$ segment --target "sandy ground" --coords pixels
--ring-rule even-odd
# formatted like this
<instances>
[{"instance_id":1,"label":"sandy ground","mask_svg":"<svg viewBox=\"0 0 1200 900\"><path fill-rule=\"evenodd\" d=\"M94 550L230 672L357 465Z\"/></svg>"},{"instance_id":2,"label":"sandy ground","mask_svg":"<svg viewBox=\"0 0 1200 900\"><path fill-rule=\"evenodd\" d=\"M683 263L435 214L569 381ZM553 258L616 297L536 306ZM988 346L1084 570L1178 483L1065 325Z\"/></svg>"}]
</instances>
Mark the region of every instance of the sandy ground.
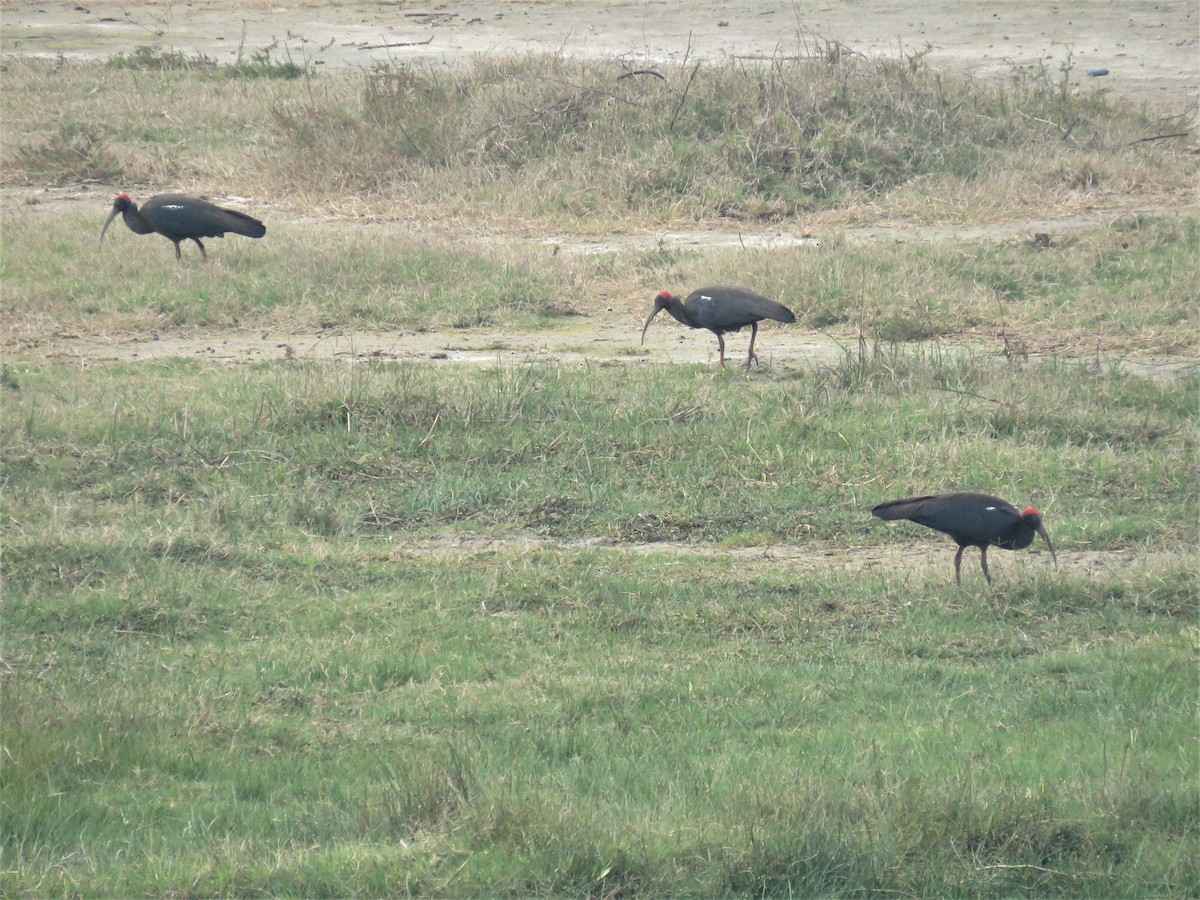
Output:
<instances>
[{"instance_id":1,"label":"sandy ground","mask_svg":"<svg viewBox=\"0 0 1200 900\"><path fill-rule=\"evenodd\" d=\"M497 534L453 533L415 540L403 535L396 555L416 557L460 556L501 551L517 547L529 550L548 548L609 548L623 553L710 556L719 555L735 567L767 566L797 573L834 570L860 574L876 574L886 578L940 570L952 581L954 574L955 543L910 522L888 525L879 522L879 528L892 528L898 541L895 545L851 548L777 544L735 548L699 543L674 541L623 543L603 537L571 542L559 541L528 531ZM1133 577L1137 572L1194 561L1194 556L1162 551L1157 552L1068 550L1057 550L1057 569L1080 577L1108 580ZM994 549L989 554L989 568L998 588L1056 568L1049 552L1040 543L1026 552L1010 553ZM986 589L977 550L969 549L963 556L963 587L969 590Z\"/></svg>"},{"instance_id":2,"label":"sandy ground","mask_svg":"<svg viewBox=\"0 0 1200 900\"><path fill-rule=\"evenodd\" d=\"M1069 59L1073 87L1100 87L1180 113L1200 88L1200 6L1192 0L1073 0L979 4L953 0L915 0L775 3L654 0L575 0L568 2L501 2L473 0L322 3L254 2L140 2L3 2L0 50L9 53L100 57L151 45L202 53L220 61L269 46L313 64L368 66L376 60L456 63L474 55L498 52L547 51L622 58L634 64L693 58L774 56L810 52L834 42L860 54L892 56L926 50L928 63L997 78L1042 65L1057 76Z\"/></svg>"},{"instance_id":3,"label":"sandy ground","mask_svg":"<svg viewBox=\"0 0 1200 900\"><path fill-rule=\"evenodd\" d=\"M656 321L641 344L641 322L614 310L580 317L578 325L541 331L516 332L482 329L411 332L330 330L318 333L277 330L198 331L157 335L75 335L63 332L24 348L9 347L10 358L52 359L84 367L106 364L164 360L183 357L230 365L279 360L339 360L357 364L388 361L439 366L465 364L483 366L503 364L575 366L693 364L709 364L717 377L717 340L707 331L686 329L670 320ZM760 363L746 375L742 370L749 338L748 331L726 336L727 365L732 378L756 378L761 372L796 373L843 365L860 352L854 341L772 324L761 327L755 349ZM1095 346L1048 347L1028 358L1058 356L1106 368L1115 365L1144 377L1169 380L1200 369L1200 361L1194 357L1127 351L1118 347L1105 348L1098 337ZM972 337L940 339L938 352L993 356L1001 363L1004 348L1000 338Z\"/></svg>"}]
</instances>

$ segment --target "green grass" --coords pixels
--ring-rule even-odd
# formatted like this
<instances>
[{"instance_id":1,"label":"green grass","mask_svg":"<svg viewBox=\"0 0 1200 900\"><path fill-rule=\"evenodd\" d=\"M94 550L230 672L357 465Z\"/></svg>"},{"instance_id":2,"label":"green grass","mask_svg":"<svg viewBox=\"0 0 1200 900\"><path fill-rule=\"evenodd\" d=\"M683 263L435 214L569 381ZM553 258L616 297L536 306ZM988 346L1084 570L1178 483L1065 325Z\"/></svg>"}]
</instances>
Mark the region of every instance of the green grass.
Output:
<instances>
[{"instance_id":1,"label":"green grass","mask_svg":"<svg viewBox=\"0 0 1200 900\"><path fill-rule=\"evenodd\" d=\"M93 212L62 215L34 204L7 213L6 251L0 265L6 299L0 318L10 335L43 338L56 329L111 333L190 328L392 329L563 327L612 305L643 318L658 289L706 283L747 283L793 307L803 327L825 329L851 342L859 328L887 343L969 334L1007 337L1012 353L1053 347L1106 356L1114 352L1190 353L1200 343L1193 291L1200 277L1200 220L1190 216L1131 216L1110 227L1082 231L1045 251L1024 240L1005 244L849 244L838 240L793 252L732 250L687 252L666 248L635 254L550 254L541 246L459 239L439 231L419 236L366 225L276 223L272 211L238 204L266 219L269 234L256 242L233 236L208 242L214 262L201 266L195 247L185 246L182 266L160 236L136 236L115 222L100 247L96 243L106 210L100 203Z\"/></svg>"},{"instance_id":2,"label":"green grass","mask_svg":"<svg viewBox=\"0 0 1200 900\"><path fill-rule=\"evenodd\" d=\"M661 78L628 77L614 64L541 57L485 59L466 70L411 66L379 68L364 76L360 104L333 104L320 90L276 115L284 140L293 146L298 177L334 178L347 189L374 191L399 179L447 171L481 189L500 184L533 214L617 212L652 215L658 209L685 209L691 217L780 220L800 213L879 197L933 174L967 184L990 170L1069 171L1069 186L1091 188L1110 173L1106 163L1091 164L1092 175L1079 185L1079 153L1105 146L1107 164L1118 135L1135 123L1100 95L1078 96L1056 89L1047 78L996 89L931 71L918 60L868 60L848 54L790 61L664 66ZM1083 125L1073 141L1064 143L1062 122ZM1035 146L1039 161L1024 156Z\"/></svg>"},{"instance_id":3,"label":"green grass","mask_svg":"<svg viewBox=\"0 0 1200 900\"><path fill-rule=\"evenodd\" d=\"M272 59L272 53L277 47L267 47L243 55L241 46L237 58L233 63L223 64L201 53L188 54L178 50L169 50L154 46L142 46L127 54L117 54L103 62L108 69L171 73L176 76L187 74L200 74L215 78L275 79L295 79L305 74L305 67L292 61L289 49L285 48L284 59Z\"/></svg>"},{"instance_id":4,"label":"green grass","mask_svg":"<svg viewBox=\"0 0 1200 900\"><path fill-rule=\"evenodd\" d=\"M605 536L622 539L739 539L745 531L779 540L886 541L861 511L889 495L939 485L985 485L1032 502L1063 523L1064 536L1105 550L1165 539L1181 544L1192 535L1195 440L1191 430L1196 377L1170 384L1076 367L999 366L969 357L881 353L865 361L758 382L700 371L593 366L582 372L540 367L506 367L471 375L385 364L329 367L321 364L264 365L216 376L201 363L182 362L74 372L53 368L19 374L4 432L11 442L9 499L31 503L17 518L37 522L73 492L78 524L110 516L109 504L163 505L155 524L236 531L240 539L266 539L280 530L345 535L446 527L528 528L557 537ZM17 491L27 469L68 479L48 497ZM1070 504L1084 504L1104 517L1072 516Z\"/></svg>"},{"instance_id":5,"label":"green grass","mask_svg":"<svg viewBox=\"0 0 1200 900\"><path fill-rule=\"evenodd\" d=\"M18 896L695 896L1180 897L1200 895L1196 550L1197 372L1149 379L1114 355L1194 352L1197 217L1130 215L1052 243L855 245L827 229L820 247L783 251L652 250L583 256L488 236L768 221L819 210L835 223L882 216L969 223L1191 189L1195 160L1143 137L1148 118L1035 71L1025 82L991 87L925 71L919 54L897 61L857 60L830 47L799 62L664 68L664 78L623 78L616 64L545 58L485 60L466 70L291 71L268 54L249 54L238 69L152 49L101 64L4 60L2 178L12 186L108 177L141 197L170 188L236 195L269 225L266 239L212 241L209 264L117 227L95 247L105 210L41 204L36 190L6 209L0 314L0 627L0 894ZM491 330L578 330L581 349L600 310L629 317L630 345L657 289L740 282L780 298L848 348L833 364L741 371L594 358L584 364L474 367L291 359L225 368L193 358L118 364L70 362L70 339L245 330L454 329L466 342L504 348ZM996 585L987 586L972 558L955 587L948 538L870 517L872 504L912 492L981 489L1042 508L1063 564L1056 572L1046 551L992 554Z\"/></svg>"},{"instance_id":6,"label":"green grass","mask_svg":"<svg viewBox=\"0 0 1200 900\"><path fill-rule=\"evenodd\" d=\"M483 553L449 561L409 559L381 548L325 546L272 555L256 567L231 559L138 555L134 572L113 571L72 588L65 609L35 595L9 609L5 689L9 890L56 893L489 894L636 893L644 895L755 893L846 894L880 890L953 896L1047 893L1081 896L1187 895L1195 890L1194 641L1182 620L1117 602L1096 613L1093 583L1076 578L1043 579L997 614L985 597L963 597L940 576L898 589L837 574L794 580L689 557L653 565L616 551ZM1182 591L1187 574L1168 575Z\"/></svg>"},{"instance_id":7,"label":"green grass","mask_svg":"<svg viewBox=\"0 0 1200 900\"><path fill-rule=\"evenodd\" d=\"M177 329L191 327L229 328L280 325L312 329L346 327L465 328L501 324L511 327L543 326L574 311L552 274L538 271L532 258L483 250L468 251L442 240L423 242L389 233L275 225L265 213L268 235L255 243L234 235L205 242L213 255L213 265L202 265L194 245L185 244L183 264L176 261L170 244L158 235L138 236L116 223L96 246L104 214L60 220L48 230L44 214L36 210L27 217L20 213L0 269L11 302L5 318L23 328L46 319L91 330L98 326L117 332Z\"/></svg>"},{"instance_id":8,"label":"green grass","mask_svg":"<svg viewBox=\"0 0 1200 900\"><path fill-rule=\"evenodd\" d=\"M7 892L64 894L687 894L1186 895L1197 891L1196 656L1194 380L1171 385L1074 366L1023 368L912 354L854 360L820 372L748 380L699 368L525 367L463 372L397 366L287 363L221 370L190 361L78 370L48 366L11 372L3 427L5 856ZM1078 549L1140 548L1161 561L1091 574L1002 553L992 591L969 571L966 591L955 588L945 539L887 528L869 516L869 505L899 493L959 484L1038 502L1065 559ZM827 568L702 553L635 554L619 542L667 539L745 546L766 542L828 549ZM947 551L926 564L842 569L868 548L925 543ZM553 542L455 550L463 529L487 535L527 531ZM1001 407L941 387L1009 396Z\"/></svg>"}]
</instances>

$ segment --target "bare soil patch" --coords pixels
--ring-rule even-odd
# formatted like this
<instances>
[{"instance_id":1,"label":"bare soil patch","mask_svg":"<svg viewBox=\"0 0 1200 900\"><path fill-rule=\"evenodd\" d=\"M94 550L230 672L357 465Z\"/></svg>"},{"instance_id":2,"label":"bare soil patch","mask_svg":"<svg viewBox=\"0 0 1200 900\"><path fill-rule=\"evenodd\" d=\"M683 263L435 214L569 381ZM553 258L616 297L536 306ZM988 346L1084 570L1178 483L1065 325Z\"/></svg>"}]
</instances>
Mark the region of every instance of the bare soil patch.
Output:
<instances>
[{"instance_id":1,"label":"bare soil patch","mask_svg":"<svg viewBox=\"0 0 1200 900\"><path fill-rule=\"evenodd\" d=\"M353 331L341 329L320 332L252 331L204 331L180 334L103 336L59 334L46 344L8 351L11 358L54 359L84 366L188 358L229 365L288 359L339 361L356 363L392 361L433 365L620 365L709 364L716 375L717 345L711 333L667 323L650 328L644 346L640 342L640 322L616 311L598 316L585 316L573 328L536 331L485 330L481 329L411 332ZM837 365L858 351L852 340L780 326L762 327L756 349L762 364L750 372L804 370ZM1127 355L1118 347L1105 348L1099 339L1082 345L1048 341L1041 352L1071 358L1094 357L1099 366L1115 365L1147 377L1171 378L1200 368L1200 359L1154 353ZM943 352L963 351L1003 356L1002 338L966 336L940 342ZM748 336L747 332L726 337L730 371L740 378Z\"/></svg>"},{"instance_id":2,"label":"bare soil patch","mask_svg":"<svg viewBox=\"0 0 1200 900\"><path fill-rule=\"evenodd\" d=\"M1105 2L1070 0L1055 3L1013 2L989 6L949 0L899 0L884 5L842 1L816 5L710 0L685 4L656 0L589 0L492 3L487 0L446 0L434 3L209 2L188 5L155 0L135 5L107 2L13 2L5 3L2 48L4 53L103 57L149 45L202 53L222 63L267 46L312 64L368 66L377 61L428 61L451 64L485 53L540 52L619 57L638 64L677 59L752 58L796 53L805 45L840 45L845 51L867 55L927 52L927 63L993 78L1043 66L1056 74L1068 65L1071 88L1103 87L1125 97L1180 109L1197 96L1200 11L1192 0Z\"/></svg>"},{"instance_id":3,"label":"bare soil patch","mask_svg":"<svg viewBox=\"0 0 1200 900\"><path fill-rule=\"evenodd\" d=\"M528 551L558 548L605 548L624 553L711 556L718 555L738 567L781 569L799 575L820 571L844 571L850 573L879 573L893 579L897 573L912 575L941 571L953 579L954 543L913 537L909 542L897 534L897 544L884 547L829 547L816 544L793 545L777 544L734 548L710 544L669 541L626 544L604 536L565 542L531 532L507 532L499 534L483 534L472 532L450 532L417 539L396 537L396 557L460 557L469 554ZM1125 578L1139 570L1155 568L1178 561L1180 554L1168 552L1062 550L1058 551L1058 570L1072 575L1108 581ZM1021 553L992 552L990 560L996 584L1002 588L1005 582L1032 576L1039 569L1054 570L1050 554L1041 548ZM964 555L964 587L973 591L987 587L979 568L977 550Z\"/></svg>"}]
</instances>

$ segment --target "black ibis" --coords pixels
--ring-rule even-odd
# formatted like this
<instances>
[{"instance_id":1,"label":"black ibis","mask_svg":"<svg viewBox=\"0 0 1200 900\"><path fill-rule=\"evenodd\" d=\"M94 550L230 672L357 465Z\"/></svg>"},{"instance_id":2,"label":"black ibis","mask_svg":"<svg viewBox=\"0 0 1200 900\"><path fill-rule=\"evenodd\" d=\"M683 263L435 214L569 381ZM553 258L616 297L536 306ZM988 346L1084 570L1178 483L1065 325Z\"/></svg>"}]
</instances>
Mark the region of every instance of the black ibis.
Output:
<instances>
[{"instance_id":1,"label":"black ibis","mask_svg":"<svg viewBox=\"0 0 1200 900\"><path fill-rule=\"evenodd\" d=\"M664 309L679 322L691 328L702 328L712 331L719 341L720 366L724 366L725 333L739 330L748 325L752 328L746 368L758 360L754 347L759 322L765 318L785 323L794 323L795 317L791 310L773 300L747 289L733 286L714 286L693 291L684 301L667 291L662 291L656 296L653 310L645 323L642 334L643 345L646 331L657 314Z\"/></svg>"},{"instance_id":2,"label":"black ibis","mask_svg":"<svg viewBox=\"0 0 1200 900\"><path fill-rule=\"evenodd\" d=\"M953 492L891 501L875 506L872 511L875 516L885 520L907 519L947 534L959 544L955 560L956 582L961 584L961 559L966 546L975 546L981 549L981 566L988 583L992 581L987 565L987 552L989 545L1008 550L1022 549L1031 545L1035 533L1045 539L1057 567L1055 549L1042 523L1042 515L1036 508L1030 507L1021 512L1008 502L990 495L966 492Z\"/></svg>"},{"instance_id":3,"label":"black ibis","mask_svg":"<svg viewBox=\"0 0 1200 900\"><path fill-rule=\"evenodd\" d=\"M100 236L101 244L110 222L120 213L127 228L138 234L159 233L173 242L177 259L181 258L180 242L190 239L196 243L205 260L207 256L201 237L223 237L225 233L230 232L254 238L262 237L267 230L261 221L240 212L219 207L207 201L181 194L161 194L148 199L140 209L127 194L117 194Z\"/></svg>"}]
</instances>

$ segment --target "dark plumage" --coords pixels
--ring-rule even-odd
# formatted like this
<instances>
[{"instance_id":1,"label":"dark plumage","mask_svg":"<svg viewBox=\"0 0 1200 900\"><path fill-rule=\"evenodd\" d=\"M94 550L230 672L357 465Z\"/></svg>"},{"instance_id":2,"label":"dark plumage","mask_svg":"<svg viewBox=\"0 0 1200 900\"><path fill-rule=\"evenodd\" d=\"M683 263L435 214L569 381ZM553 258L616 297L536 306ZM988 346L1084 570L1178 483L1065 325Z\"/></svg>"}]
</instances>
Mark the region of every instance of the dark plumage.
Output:
<instances>
[{"instance_id":1,"label":"dark plumage","mask_svg":"<svg viewBox=\"0 0 1200 900\"><path fill-rule=\"evenodd\" d=\"M159 233L173 242L177 259L181 257L180 242L190 239L196 243L205 259L207 255L201 237L221 237L230 232L254 238L262 237L267 230L262 222L243 213L219 207L207 201L181 194L163 194L152 197L139 208L127 194L119 194L115 199L100 236L102 243L109 224L119 213L128 228L138 234Z\"/></svg>"},{"instance_id":2,"label":"dark plumage","mask_svg":"<svg viewBox=\"0 0 1200 900\"><path fill-rule=\"evenodd\" d=\"M656 296L654 308L644 326L642 336L643 344L646 331L657 314L664 309L678 321L692 328L702 328L712 331L718 338L720 365L724 366L724 334L750 325L752 330L746 367L757 360L754 348L759 320L769 319L785 323L795 322L795 316L788 308L773 300L744 288L729 286L713 286L694 291L683 301L669 292L663 291Z\"/></svg>"},{"instance_id":3,"label":"dark plumage","mask_svg":"<svg viewBox=\"0 0 1200 900\"><path fill-rule=\"evenodd\" d=\"M961 584L961 558L966 547L975 546L981 549L981 566L986 579L991 582L986 559L988 546L1009 550L1022 549L1030 545L1036 533L1046 541L1057 566L1055 549L1042 523L1041 513L1032 506L1020 512L1011 504L997 497L979 493L953 492L891 501L875 506L872 511L875 516L885 520L906 519L948 534L960 545L955 558L956 581Z\"/></svg>"}]
</instances>

